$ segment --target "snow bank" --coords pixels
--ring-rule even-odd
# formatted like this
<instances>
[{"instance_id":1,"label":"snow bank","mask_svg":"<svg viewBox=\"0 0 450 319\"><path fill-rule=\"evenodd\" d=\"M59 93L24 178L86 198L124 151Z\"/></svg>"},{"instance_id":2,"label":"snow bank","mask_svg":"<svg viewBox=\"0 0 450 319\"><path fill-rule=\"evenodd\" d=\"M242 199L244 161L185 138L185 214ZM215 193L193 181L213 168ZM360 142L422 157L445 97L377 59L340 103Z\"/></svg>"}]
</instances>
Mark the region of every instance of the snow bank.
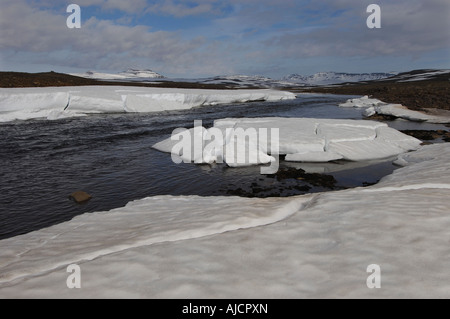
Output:
<instances>
[{"instance_id":1,"label":"snow bank","mask_svg":"<svg viewBox=\"0 0 450 319\"><path fill-rule=\"evenodd\" d=\"M16 120L24 120L38 118L56 119L65 117L80 116L93 113L153 112L172 110L188 109L201 106L256 101L273 101L296 98L293 93L271 90L210 90L188 89L152 88L109 86L88 86L86 87L68 87L0 89L0 122L6 122Z\"/></svg>"},{"instance_id":2,"label":"snow bank","mask_svg":"<svg viewBox=\"0 0 450 319\"><path fill-rule=\"evenodd\" d=\"M386 115L411 121L420 122L424 122L441 124L450 123L450 117L444 116L432 115L417 111L411 110L404 106L399 104L387 104L383 105L377 106L373 109L369 109L368 112L372 112L375 114Z\"/></svg>"},{"instance_id":3,"label":"snow bank","mask_svg":"<svg viewBox=\"0 0 450 319\"><path fill-rule=\"evenodd\" d=\"M344 103L339 104L340 107L351 107L360 108L376 106L381 104L385 104L383 102L377 99L373 99L368 97L369 96L364 96L360 98L349 99Z\"/></svg>"},{"instance_id":4,"label":"snow bank","mask_svg":"<svg viewBox=\"0 0 450 319\"><path fill-rule=\"evenodd\" d=\"M0 241L0 298L450 298L450 251L448 247L448 230L450 226L450 173L449 165L450 144L424 146L418 151L401 156L405 166L371 187L288 198L268 199L248 199L233 197L183 197L159 196L130 203L127 207L108 212L85 214L65 223L13 238ZM66 271L68 264L78 264L81 269L81 289L68 289L65 282L70 274ZM381 289L369 289L366 284L369 274L366 267L373 264L379 265L381 270Z\"/></svg>"},{"instance_id":5,"label":"snow bank","mask_svg":"<svg viewBox=\"0 0 450 319\"><path fill-rule=\"evenodd\" d=\"M0 286L21 279L56 269L74 262L78 263L94 260L100 257L138 247L204 237L241 229L263 226L283 220L297 211L308 201L308 197L294 198L290 200L270 199L261 200L241 198L235 198L231 203L229 197L207 197L189 196L185 197L157 196L131 202L126 207L106 212L100 212L79 216L68 222L28 235L20 236L2 241L2 249L0 253ZM210 209L215 206L222 208L213 215ZM236 205L246 207L246 211L236 210ZM131 223L126 227L121 223L126 220ZM18 254L16 249L25 251Z\"/></svg>"},{"instance_id":6,"label":"snow bank","mask_svg":"<svg viewBox=\"0 0 450 319\"><path fill-rule=\"evenodd\" d=\"M236 119L227 119L215 120L213 128L207 129L199 127L197 131L193 129L175 134L171 137L154 145L155 149L181 157L186 162L194 162L198 164L217 162L221 160L230 166L264 164L276 161L269 155L286 155L285 161L310 162L326 162L342 159L353 161L364 161L391 157L418 148L421 141L392 129L383 123L368 121L298 118L270 118ZM237 148L248 152L245 162L238 162L236 155L228 157L229 147L233 149ZM247 140L254 131L256 138ZM221 136L213 139L208 135ZM239 134L234 132L245 132L249 134ZM193 149L199 145L201 149ZM202 140L204 144L202 149Z\"/></svg>"},{"instance_id":7,"label":"snow bank","mask_svg":"<svg viewBox=\"0 0 450 319\"><path fill-rule=\"evenodd\" d=\"M436 123L440 124L445 123L450 123L450 119L448 116L432 115L408 109L408 108L400 104L391 104L385 103L377 99L372 99L367 96L360 98L350 99L343 103L338 105L341 107L347 107L366 108L363 113L367 118L376 114L392 116L394 117L412 121L421 122Z\"/></svg>"}]
</instances>

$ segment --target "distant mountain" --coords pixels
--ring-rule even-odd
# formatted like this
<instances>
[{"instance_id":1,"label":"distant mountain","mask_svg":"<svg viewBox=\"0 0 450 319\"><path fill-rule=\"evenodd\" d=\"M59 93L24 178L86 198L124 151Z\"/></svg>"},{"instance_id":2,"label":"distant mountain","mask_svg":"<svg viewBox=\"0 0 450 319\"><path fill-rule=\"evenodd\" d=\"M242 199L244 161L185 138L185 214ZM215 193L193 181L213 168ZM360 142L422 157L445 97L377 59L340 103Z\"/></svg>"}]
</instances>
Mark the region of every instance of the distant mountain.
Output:
<instances>
[{"instance_id":1,"label":"distant mountain","mask_svg":"<svg viewBox=\"0 0 450 319\"><path fill-rule=\"evenodd\" d=\"M71 74L73 75L90 79L121 81L138 82L149 82L166 80L178 82L221 85L232 88L277 88L297 86L324 86L339 85L345 83L363 83L368 81L407 82L436 79L447 79L450 75L450 70L439 70L431 69L417 70L400 73L355 73L333 72L322 72L311 75L292 74L280 79L275 79L259 75L229 75L215 76L206 78L168 79L160 74L148 69L130 69L115 74L90 71L82 74Z\"/></svg>"},{"instance_id":2,"label":"distant mountain","mask_svg":"<svg viewBox=\"0 0 450 319\"><path fill-rule=\"evenodd\" d=\"M284 81L302 85L327 85L343 83L350 82L358 82L365 81L378 80L390 77L396 75L396 73L363 73L359 74L351 73L325 72L321 72L313 75L306 76L297 74L292 74L281 79Z\"/></svg>"},{"instance_id":3,"label":"distant mountain","mask_svg":"<svg viewBox=\"0 0 450 319\"><path fill-rule=\"evenodd\" d=\"M118 73L119 74L104 73L92 71L87 71L86 73L78 74L70 74L77 76L91 79L104 80L137 80L139 81L147 79L161 79L166 77L149 69L140 70L138 69L128 69L128 70Z\"/></svg>"},{"instance_id":4,"label":"distant mountain","mask_svg":"<svg viewBox=\"0 0 450 319\"><path fill-rule=\"evenodd\" d=\"M450 69L421 69L419 70L414 70L412 71L399 73L385 80L388 80L386 81L405 82L428 81L441 80L450 81Z\"/></svg>"},{"instance_id":5,"label":"distant mountain","mask_svg":"<svg viewBox=\"0 0 450 319\"><path fill-rule=\"evenodd\" d=\"M199 80L200 83L209 84L216 84L227 85L233 87L249 88L254 87L263 87L268 88L275 87L288 86L293 84L285 81L275 80L264 76L258 75L227 75L225 76L218 76Z\"/></svg>"},{"instance_id":6,"label":"distant mountain","mask_svg":"<svg viewBox=\"0 0 450 319\"><path fill-rule=\"evenodd\" d=\"M329 72L322 72L307 76L297 74L293 74L279 79L274 79L258 75L233 75L219 76L203 79L197 79L198 82L208 84L218 84L227 85L231 87L240 87L244 88L255 87L264 87L268 88L279 87L300 86L316 86L338 84L350 82L357 82L384 79L395 75L398 73L364 73L360 74Z\"/></svg>"},{"instance_id":7,"label":"distant mountain","mask_svg":"<svg viewBox=\"0 0 450 319\"><path fill-rule=\"evenodd\" d=\"M140 70L138 69L127 69L129 70L120 73L118 74L129 78L165 78L164 76L149 69Z\"/></svg>"}]
</instances>

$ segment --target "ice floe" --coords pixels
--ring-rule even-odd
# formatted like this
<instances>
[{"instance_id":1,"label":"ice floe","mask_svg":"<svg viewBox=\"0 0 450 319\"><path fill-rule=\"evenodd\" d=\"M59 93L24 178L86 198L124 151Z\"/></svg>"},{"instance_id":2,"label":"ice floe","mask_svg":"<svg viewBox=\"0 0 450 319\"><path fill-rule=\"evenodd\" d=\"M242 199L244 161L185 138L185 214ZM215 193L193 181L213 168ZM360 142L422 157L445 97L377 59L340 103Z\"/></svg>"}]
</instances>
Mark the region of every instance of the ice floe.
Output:
<instances>
[{"instance_id":1,"label":"ice floe","mask_svg":"<svg viewBox=\"0 0 450 319\"><path fill-rule=\"evenodd\" d=\"M411 121L419 122L438 123L436 124L443 123L441 124L450 123L450 117L446 116L427 114L422 112L411 110L404 106L400 104L386 104L367 109L366 114L367 116L371 113L375 114L386 115Z\"/></svg>"},{"instance_id":2,"label":"ice floe","mask_svg":"<svg viewBox=\"0 0 450 319\"><path fill-rule=\"evenodd\" d=\"M339 104L340 107L351 107L360 108L378 106L376 105L384 104L383 102L377 99L371 98L368 97L370 96L362 96L364 97L350 99L348 100L344 103Z\"/></svg>"},{"instance_id":3,"label":"ice floe","mask_svg":"<svg viewBox=\"0 0 450 319\"><path fill-rule=\"evenodd\" d=\"M364 161L391 157L408 151L417 149L422 141L406 135L380 122L361 120L316 119L308 118L274 118L265 118L222 119L214 121L214 127L207 129L201 126L175 133L169 138L154 145L155 149L180 157L185 162L194 162L198 164L217 162L223 162L231 166L240 166L260 164L265 164L277 160L270 156L279 155L286 155L285 161L310 162L327 162L340 159L352 161ZM237 153L228 154L236 148L246 153L245 161L239 161ZM215 138L208 136L213 134Z\"/></svg>"},{"instance_id":4,"label":"ice floe","mask_svg":"<svg viewBox=\"0 0 450 319\"><path fill-rule=\"evenodd\" d=\"M350 99L343 103L339 104L340 107L344 107L367 108L362 112L367 118L376 114L390 116L407 120L419 122L438 123L450 123L450 117L448 116L428 114L422 112L411 110L404 106L400 104L391 104L383 102L377 99L370 98L367 96L362 96L364 97Z\"/></svg>"},{"instance_id":5,"label":"ice floe","mask_svg":"<svg viewBox=\"0 0 450 319\"><path fill-rule=\"evenodd\" d=\"M255 199L234 197L162 196L148 198L129 203L126 207L107 212L84 214L70 221L31 233L0 241L0 298L375 298L450 298L450 251L448 247L448 230L450 226L450 171L449 166L450 144L423 146L417 151L399 156L405 166L372 187L285 198ZM69 289L65 283L69 276L67 269L73 263L81 268L81 289ZM367 269L372 264L380 265L381 289L369 289L366 283L369 276Z\"/></svg>"},{"instance_id":6,"label":"ice floe","mask_svg":"<svg viewBox=\"0 0 450 319\"><path fill-rule=\"evenodd\" d=\"M256 90L213 90L191 89L134 87L108 86L87 86L85 87L60 87L38 88L16 88L10 89L0 88L0 122L6 122L16 120L23 120L39 118L56 119L67 117L80 116L93 113L156 112L175 110L188 109L201 106L259 101L275 101L287 99L295 99L296 95L292 93L268 89Z\"/></svg>"}]
</instances>

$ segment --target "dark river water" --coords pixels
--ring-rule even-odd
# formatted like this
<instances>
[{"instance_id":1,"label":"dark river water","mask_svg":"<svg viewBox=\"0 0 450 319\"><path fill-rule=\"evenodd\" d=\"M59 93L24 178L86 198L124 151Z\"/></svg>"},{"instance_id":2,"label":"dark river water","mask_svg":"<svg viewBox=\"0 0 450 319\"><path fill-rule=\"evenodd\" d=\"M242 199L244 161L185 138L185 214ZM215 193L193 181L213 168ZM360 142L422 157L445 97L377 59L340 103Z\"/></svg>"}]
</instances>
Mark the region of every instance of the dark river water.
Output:
<instances>
[{"instance_id":1,"label":"dark river water","mask_svg":"<svg viewBox=\"0 0 450 319\"><path fill-rule=\"evenodd\" d=\"M271 102L260 102L199 108L193 110L146 114L106 114L53 121L42 120L20 121L12 123L0 124L0 239L6 238L36 230L69 220L75 216L86 212L103 211L125 206L128 202L154 195L198 195L205 196L220 195L229 196L236 193L237 188L249 193L256 188L263 189L259 196L271 196L274 192L280 197L329 190L325 187L310 185L294 185L295 181L278 181L272 177L260 175L260 167L230 168L222 164L215 165L173 164L170 155L152 149L152 145L170 136L173 130L180 127L189 128L194 127L194 120L202 120L205 127L210 127L215 119L230 117L263 117L268 116L361 119L361 110L337 108L338 104L346 100L349 96L317 95L305 95L291 101ZM374 163L357 163L341 162L326 164L300 164L281 162L281 167L303 168L307 171L333 175L337 181L336 188L347 188L375 183L396 168L390 160ZM94 197L85 204L77 204L69 199L69 194L81 189ZM411 127L403 122L396 125Z\"/></svg>"}]
</instances>

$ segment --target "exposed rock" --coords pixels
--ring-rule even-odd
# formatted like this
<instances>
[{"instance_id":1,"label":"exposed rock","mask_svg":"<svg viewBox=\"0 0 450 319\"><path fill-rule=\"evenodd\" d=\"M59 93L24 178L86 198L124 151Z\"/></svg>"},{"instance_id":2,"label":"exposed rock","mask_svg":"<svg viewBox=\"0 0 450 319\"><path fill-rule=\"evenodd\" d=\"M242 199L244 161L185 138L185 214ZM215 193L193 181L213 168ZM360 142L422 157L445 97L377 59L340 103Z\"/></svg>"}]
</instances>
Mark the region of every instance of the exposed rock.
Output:
<instances>
[{"instance_id":1,"label":"exposed rock","mask_svg":"<svg viewBox=\"0 0 450 319\"><path fill-rule=\"evenodd\" d=\"M337 181L333 176L329 175L314 173L307 173L302 169L289 168L285 168L280 170L275 174L269 176L274 176L279 181L286 179L294 179L301 180L311 185L315 186L319 186L327 188L334 189L336 185Z\"/></svg>"},{"instance_id":2,"label":"exposed rock","mask_svg":"<svg viewBox=\"0 0 450 319\"><path fill-rule=\"evenodd\" d=\"M403 130L402 133L412 136L423 141L427 141L436 140L442 138L445 142L449 142L450 140L450 133L449 131L441 130L435 130L437 131L431 130Z\"/></svg>"},{"instance_id":3,"label":"exposed rock","mask_svg":"<svg viewBox=\"0 0 450 319\"><path fill-rule=\"evenodd\" d=\"M398 118L396 117L391 115L377 114L371 115L371 116L364 118L368 120L381 121L394 121Z\"/></svg>"},{"instance_id":4,"label":"exposed rock","mask_svg":"<svg viewBox=\"0 0 450 319\"><path fill-rule=\"evenodd\" d=\"M73 193L68 197L73 200L77 203L84 203L88 201L92 198L92 196L85 192L81 191L78 191Z\"/></svg>"}]
</instances>

